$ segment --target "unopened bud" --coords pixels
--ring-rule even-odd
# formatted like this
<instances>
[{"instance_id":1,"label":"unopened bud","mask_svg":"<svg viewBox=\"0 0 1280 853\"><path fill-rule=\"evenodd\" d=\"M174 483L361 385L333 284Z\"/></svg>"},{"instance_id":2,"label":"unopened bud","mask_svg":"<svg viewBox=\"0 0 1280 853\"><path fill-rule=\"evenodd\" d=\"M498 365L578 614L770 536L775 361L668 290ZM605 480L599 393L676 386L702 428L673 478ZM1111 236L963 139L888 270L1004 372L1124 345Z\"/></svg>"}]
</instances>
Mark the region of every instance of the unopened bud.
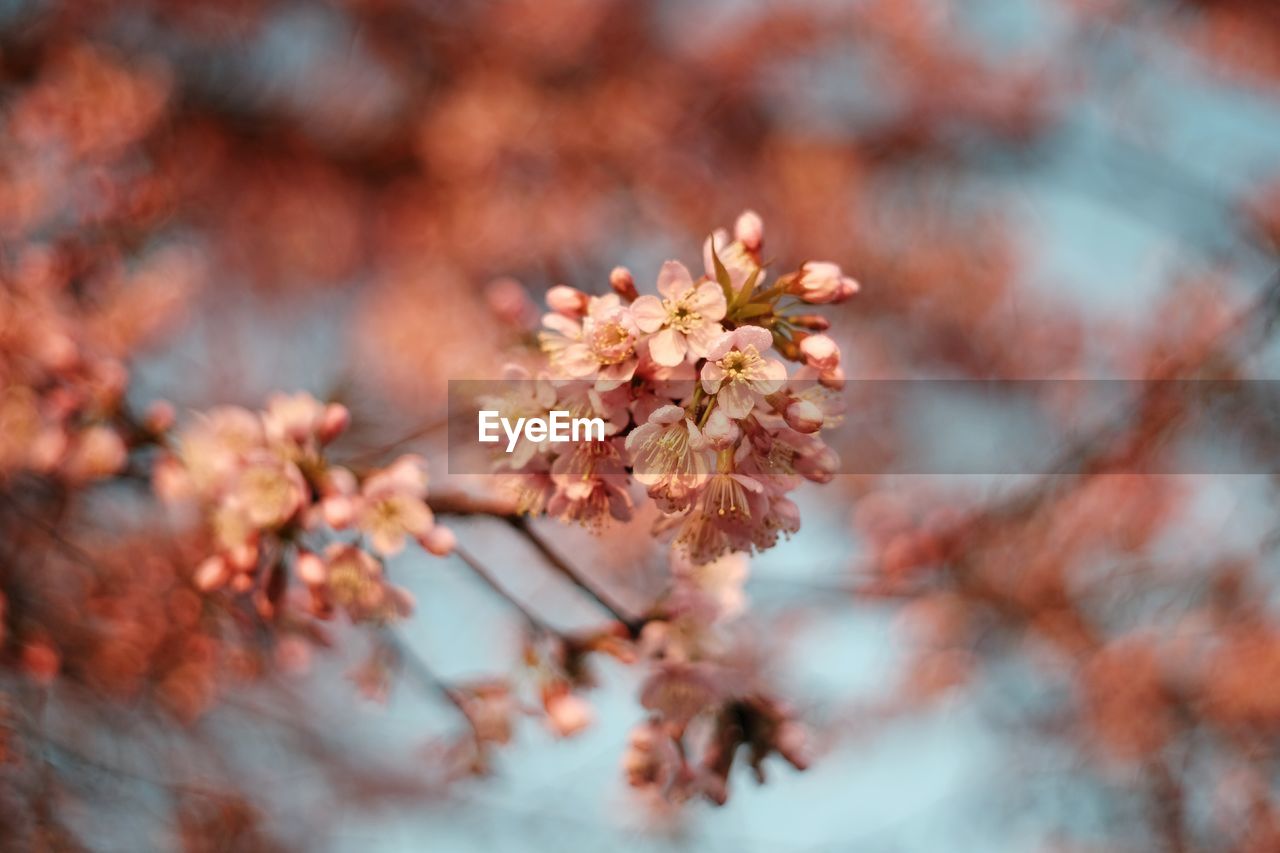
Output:
<instances>
[{"instance_id":1,"label":"unopened bud","mask_svg":"<svg viewBox=\"0 0 1280 853\"><path fill-rule=\"evenodd\" d=\"M737 423L732 419L720 408L716 408L712 412L703 431L703 436L713 450L722 450L734 446L740 435L740 429Z\"/></svg>"},{"instance_id":2,"label":"unopened bud","mask_svg":"<svg viewBox=\"0 0 1280 853\"><path fill-rule=\"evenodd\" d=\"M799 346L794 341L775 334L774 337L774 346L782 357L791 361L799 361L803 360Z\"/></svg>"},{"instance_id":3,"label":"unopened bud","mask_svg":"<svg viewBox=\"0 0 1280 853\"><path fill-rule=\"evenodd\" d=\"M418 538L419 543L431 554L442 557L451 554L456 546L457 542L455 534L448 528L440 526L434 526L424 534Z\"/></svg>"},{"instance_id":4,"label":"unopened bud","mask_svg":"<svg viewBox=\"0 0 1280 853\"><path fill-rule=\"evenodd\" d=\"M493 280L485 287L484 296L489 309L499 320L508 325L521 328L530 325L536 318L536 312L527 292L523 285L513 278L502 277Z\"/></svg>"},{"instance_id":5,"label":"unopened bud","mask_svg":"<svg viewBox=\"0 0 1280 853\"><path fill-rule=\"evenodd\" d=\"M844 275L840 267L834 263L824 262L806 262L801 268L799 277L794 279L789 286L790 293L809 303L822 304L844 301L859 291L859 285L855 280Z\"/></svg>"},{"instance_id":6,"label":"unopened bud","mask_svg":"<svg viewBox=\"0 0 1280 853\"><path fill-rule=\"evenodd\" d=\"M317 586L325 583L328 573L325 563L317 554L309 551L300 551L295 562L295 570L299 579L309 586Z\"/></svg>"},{"instance_id":7,"label":"unopened bud","mask_svg":"<svg viewBox=\"0 0 1280 853\"><path fill-rule=\"evenodd\" d=\"M354 519L355 509L353 499L340 493L324 498L321 504L323 519L332 529L339 530L348 527Z\"/></svg>"},{"instance_id":8,"label":"unopened bud","mask_svg":"<svg viewBox=\"0 0 1280 853\"><path fill-rule=\"evenodd\" d=\"M576 319L585 315L588 308L589 298L587 294L575 288L565 285L557 285L552 287L547 291L546 298L547 305L554 311L568 317Z\"/></svg>"},{"instance_id":9,"label":"unopened bud","mask_svg":"<svg viewBox=\"0 0 1280 853\"><path fill-rule=\"evenodd\" d=\"M166 400L157 400L150 404L145 411L143 425L148 432L157 435L166 432L173 427L176 419L176 414L173 406Z\"/></svg>"},{"instance_id":10,"label":"unopened bud","mask_svg":"<svg viewBox=\"0 0 1280 853\"><path fill-rule=\"evenodd\" d=\"M329 403L325 408L316 429L316 436L322 444L327 444L335 439L346 430L350 423L350 413L347 407L340 403Z\"/></svg>"},{"instance_id":11,"label":"unopened bud","mask_svg":"<svg viewBox=\"0 0 1280 853\"><path fill-rule=\"evenodd\" d=\"M826 318L820 315L801 315L788 318L788 322L793 326L813 331L822 332L827 331L830 327L830 321Z\"/></svg>"},{"instance_id":12,"label":"unopened bud","mask_svg":"<svg viewBox=\"0 0 1280 853\"><path fill-rule=\"evenodd\" d=\"M638 293L632 273L626 267L618 266L610 272L610 284L615 293L619 295L623 301L630 303L638 298Z\"/></svg>"},{"instance_id":13,"label":"unopened bud","mask_svg":"<svg viewBox=\"0 0 1280 853\"><path fill-rule=\"evenodd\" d=\"M835 341L828 336L823 334L806 335L799 343L799 349L808 365L824 373L833 370L839 366L841 358L840 350Z\"/></svg>"},{"instance_id":14,"label":"unopened bud","mask_svg":"<svg viewBox=\"0 0 1280 853\"><path fill-rule=\"evenodd\" d=\"M751 209L741 213L735 224L735 239L739 242L750 252L758 252L762 246L763 234L763 223L761 217Z\"/></svg>"},{"instance_id":15,"label":"unopened bud","mask_svg":"<svg viewBox=\"0 0 1280 853\"><path fill-rule=\"evenodd\" d=\"M822 428L825 419L822 412L813 402L806 400L796 400L786 407L784 416L787 423L792 429L800 433L807 434L818 432Z\"/></svg>"},{"instance_id":16,"label":"unopened bud","mask_svg":"<svg viewBox=\"0 0 1280 853\"><path fill-rule=\"evenodd\" d=\"M193 575L193 581L199 590L206 592L216 590L225 584L230 576L230 569L225 559L220 556L215 555L207 558L198 565Z\"/></svg>"}]
</instances>

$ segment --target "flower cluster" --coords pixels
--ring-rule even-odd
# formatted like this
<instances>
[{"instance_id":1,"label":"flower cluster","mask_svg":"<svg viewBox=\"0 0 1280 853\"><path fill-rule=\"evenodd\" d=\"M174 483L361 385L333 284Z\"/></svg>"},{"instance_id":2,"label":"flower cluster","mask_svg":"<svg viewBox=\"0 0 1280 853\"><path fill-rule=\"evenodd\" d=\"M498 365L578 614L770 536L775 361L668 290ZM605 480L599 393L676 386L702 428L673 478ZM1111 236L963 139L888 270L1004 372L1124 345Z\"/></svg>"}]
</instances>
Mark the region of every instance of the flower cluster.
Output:
<instances>
[{"instance_id":1,"label":"flower cluster","mask_svg":"<svg viewBox=\"0 0 1280 853\"><path fill-rule=\"evenodd\" d=\"M346 429L350 415L340 403L323 404L307 393L273 396L260 414L233 405L211 409L175 436L166 455L155 464L155 491L172 506L196 509L209 528L213 552L195 569L194 582L206 592L226 587L237 593L255 592L258 607L268 614L278 607L286 586L285 564L291 556L294 576L306 587L310 612L325 617L338 607L354 621L382 622L406 615L413 605L407 592L388 583L382 560L401 551L410 537L434 555L445 556L454 548L453 532L437 524L426 502L427 476L424 459L404 455L386 468L361 475L324 459L324 448Z\"/></svg>"},{"instance_id":2,"label":"flower cluster","mask_svg":"<svg viewBox=\"0 0 1280 853\"><path fill-rule=\"evenodd\" d=\"M858 285L833 263L807 263L771 282L762 260L763 225L749 210L738 218L733 235L718 230L704 244L704 274L697 278L680 261L666 261L656 279L657 294L640 295L630 272L619 267L610 275L611 293L595 297L565 285L551 288L539 343L546 359L535 379L527 372L512 374L527 381L487 406L528 416L544 416L553 409L606 421L606 440L559 443L526 441L497 465L517 473L521 509L597 526L609 518L627 519L632 512L631 479L640 483L662 513L658 529L674 531L675 541L695 563L706 563L730 552L765 550L800 527L797 507L786 495L804 480L827 482L838 468L838 459L818 434L839 421L841 410L835 390L843 382L839 347L823 332L830 326L824 318L804 312L806 305L843 301L858 291ZM784 359L803 365L790 374Z\"/></svg>"},{"instance_id":3,"label":"flower cluster","mask_svg":"<svg viewBox=\"0 0 1280 853\"><path fill-rule=\"evenodd\" d=\"M118 419L128 375L120 360L84 347L84 320L70 294L65 290L49 256L30 252L16 269L0 271L0 480L27 470L78 484L117 474L127 463L127 447Z\"/></svg>"},{"instance_id":4,"label":"flower cluster","mask_svg":"<svg viewBox=\"0 0 1280 853\"><path fill-rule=\"evenodd\" d=\"M732 553L701 565L693 563L681 550L672 551L671 591L643 628L638 649L651 667L639 697L651 716L633 730L621 764L630 785L661 802L680 802L700 794L721 805L727 798L729 773L740 746L747 746L750 763L759 779L763 779L762 761L775 751L799 770L807 767L805 732L785 704L771 696L750 659L735 651L725 631L745 607L743 589L748 567L746 554Z\"/></svg>"}]
</instances>

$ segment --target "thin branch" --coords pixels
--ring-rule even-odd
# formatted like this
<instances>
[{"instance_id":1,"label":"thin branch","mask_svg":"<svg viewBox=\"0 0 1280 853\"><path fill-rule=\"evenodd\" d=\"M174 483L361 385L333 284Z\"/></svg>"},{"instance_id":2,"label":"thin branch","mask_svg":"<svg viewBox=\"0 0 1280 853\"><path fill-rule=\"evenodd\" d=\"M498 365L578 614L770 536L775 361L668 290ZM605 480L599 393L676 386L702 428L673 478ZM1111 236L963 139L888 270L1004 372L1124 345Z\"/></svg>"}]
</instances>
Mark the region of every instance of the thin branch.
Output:
<instances>
[{"instance_id":1,"label":"thin branch","mask_svg":"<svg viewBox=\"0 0 1280 853\"><path fill-rule=\"evenodd\" d=\"M637 637L647 620L643 618L627 615L627 608L623 607L608 593L590 582L550 547L548 543L532 528L524 516L507 516L505 519L509 525L530 542L551 567L591 598L617 621L624 626L632 637Z\"/></svg>"},{"instance_id":2,"label":"thin branch","mask_svg":"<svg viewBox=\"0 0 1280 853\"><path fill-rule=\"evenodd\" d=\"M513 606L531 627L543 632L553 634L558 633L539 617L528 609L526 605L503 587L479 561L459 545L454 548L453 553L464 563L494 592Z\"/></svg>"}]
</instances>

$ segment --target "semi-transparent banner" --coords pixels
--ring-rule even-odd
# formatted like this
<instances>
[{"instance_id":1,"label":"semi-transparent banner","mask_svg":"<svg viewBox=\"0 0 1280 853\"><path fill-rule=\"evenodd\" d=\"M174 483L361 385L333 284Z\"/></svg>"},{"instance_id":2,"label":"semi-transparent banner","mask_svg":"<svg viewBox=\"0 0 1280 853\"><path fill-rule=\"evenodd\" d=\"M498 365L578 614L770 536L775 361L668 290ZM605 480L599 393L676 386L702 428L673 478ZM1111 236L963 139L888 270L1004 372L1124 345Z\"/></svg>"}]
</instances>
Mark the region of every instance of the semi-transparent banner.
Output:
<instances>
[{"instance_id":1,"label":"semi-transparent banner","mask_svg":"<svg viewBox=\"0 0 1280 853\"><path fill-rule=\"evenodd\" d=\"M933 474L937 475L1070 474L1102 470L1157 474L1275 474L1280 472L1280 382L1185 380L911 380L848 380L835 390L810 383L789 383L780 390L755 399L749 416L734 422L763 448L766 442L777 463L785 468L788 454L823 453L822 463L834 474ZM450 473L494 473L519 469L535 458L577 450L590 441L613 443L627 466L640 473L653 454L638 453L621 438L653 418L687 417L695 441L711 428L714 402L694 381L667 383L659 399L626 385L604 389L591 381L507 380L454 380L449 383L448 465ZM800 399L813 402L821 415L821 424L788 422L787 403ZM672 401L684 411L672 415Z\"/></svg>"}]
</instances>

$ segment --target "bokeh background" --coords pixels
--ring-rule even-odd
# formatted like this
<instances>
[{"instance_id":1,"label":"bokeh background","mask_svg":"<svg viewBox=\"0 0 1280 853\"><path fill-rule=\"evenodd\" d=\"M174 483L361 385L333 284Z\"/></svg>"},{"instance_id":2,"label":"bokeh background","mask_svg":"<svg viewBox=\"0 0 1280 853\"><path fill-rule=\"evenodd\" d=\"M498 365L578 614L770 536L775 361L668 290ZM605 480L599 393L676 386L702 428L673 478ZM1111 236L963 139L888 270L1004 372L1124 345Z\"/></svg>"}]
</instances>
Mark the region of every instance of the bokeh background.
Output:
<instances>
[{"instance_id":1,"label":"bokeh background","mask_svg":"<svg viewBox=\"0 0 1280 853\"><path fill-rule=\"evenodd\" d=\"M536 322L541 293L558 282L603 294L613 265L630 266L644 291L668 256L696 265L704 236L749 207L764 217L767 257L834 260L863 284L860 296L830 313L849 377L1064 379L1176 375L1271 378L1270 293L1280 232L1280 9L1270 0L230 0L0 0L0 233L8 270L50 262L83 292L96 342L128 361L132 406L167 398L182 412L226 401L255 406L273 389L306 389L356 413L348 455L375 454L403 436L433 462L433 490L484 488L475 478L449 476L438 431L447 380L490 375ZM531 720L481 778L440 773L457 711L396 678L382 701L367 701L348 676L363 654L357 641L311 652L304 672L280 666L211 690L187 715L69 701L62 713L92 759L53 763L83 781L57 802L90 850L167 847L169 811L183 799L149 773L159 765L238 790L245 803L184 816L180 836L189 849L244 849L248 842L340 850L1280 850L1275 734L1280 724L1280 628L1274 623L1276 495L1268 477L1111 475L1044 487L1017 477L846 477L801 490L802 533L753 562L739 633L811 726L817 758L805 774L778 765L764 787L736 774L729 804L656 808L628 791L617 765L638 709L635 672L602 664L592 729L562 742ZM519 622L462 565L408 554L390 567L419 603L402 636L448 681L519 671ZM451 522L460 539L557 625L589 626L601 616L498 522L472 517ZM639 610L660 586L665 559L641 520L600 537L541 523L546 537ZM86 501L74 519L88 535L155 535L145 502L126 486ZM934 540L937 518L971 512L984 524L954 552ZM927 424L943 443L965 433L962 405ZM1036 500L1014 512L1002 501L1029 485ZM1276 436L1263 433L1242 453L1272 454ZM880 412L887 435L907 425Z\"/></svg>"}]
</instances>

